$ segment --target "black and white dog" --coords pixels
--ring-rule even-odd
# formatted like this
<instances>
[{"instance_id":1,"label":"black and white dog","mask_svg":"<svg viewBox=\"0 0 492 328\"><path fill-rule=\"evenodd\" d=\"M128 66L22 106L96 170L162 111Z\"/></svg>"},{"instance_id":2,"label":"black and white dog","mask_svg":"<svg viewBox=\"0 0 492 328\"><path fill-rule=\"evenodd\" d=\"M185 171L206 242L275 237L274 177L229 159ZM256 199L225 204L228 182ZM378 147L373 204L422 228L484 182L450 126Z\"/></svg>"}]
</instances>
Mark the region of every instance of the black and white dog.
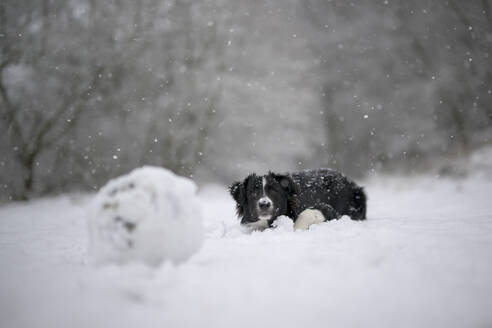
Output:
<instances>
[{"instance_id":1,"label":"black and white dog","mask_svg":"<svg viewBox=\"0 0 492 328\"><path fill-rule=\"evenodd\" d=\"M317 169L288 174L276 174L271 172L263 176L252 174L248 176L241 182L235 182L229 188L230 193L236 202L237 214L241 220L241 224L252 228L262 230L270 227L277 217L284 215L293 219L295 229L306 229L312 224L339 218L343 215L348 215L353 220L366 220L366 196L363 188L359 186L337 171L330 169Z\"/></svg>"}]
</instances>

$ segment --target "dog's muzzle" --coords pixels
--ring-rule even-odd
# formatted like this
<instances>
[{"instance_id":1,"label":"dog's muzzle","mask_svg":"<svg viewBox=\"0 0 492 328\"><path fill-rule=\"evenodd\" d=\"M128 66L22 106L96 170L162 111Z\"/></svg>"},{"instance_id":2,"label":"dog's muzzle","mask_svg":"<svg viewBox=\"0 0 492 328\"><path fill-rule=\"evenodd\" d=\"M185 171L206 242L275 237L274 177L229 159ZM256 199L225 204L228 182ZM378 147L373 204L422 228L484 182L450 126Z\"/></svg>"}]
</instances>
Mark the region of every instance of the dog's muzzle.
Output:
<instances>
[{"instance_id":1,"label":"dog's muzzle","mask_svg":"<svg viewBox=\"0 0 492 328\"><path fill-rule=\"evenodd\" d=\"M269 210L272 206L272 203L270 199L266 197L262 197L258 202L258 207L260 210L261 211L265 211Z\"/></svg>"}]
</instances>

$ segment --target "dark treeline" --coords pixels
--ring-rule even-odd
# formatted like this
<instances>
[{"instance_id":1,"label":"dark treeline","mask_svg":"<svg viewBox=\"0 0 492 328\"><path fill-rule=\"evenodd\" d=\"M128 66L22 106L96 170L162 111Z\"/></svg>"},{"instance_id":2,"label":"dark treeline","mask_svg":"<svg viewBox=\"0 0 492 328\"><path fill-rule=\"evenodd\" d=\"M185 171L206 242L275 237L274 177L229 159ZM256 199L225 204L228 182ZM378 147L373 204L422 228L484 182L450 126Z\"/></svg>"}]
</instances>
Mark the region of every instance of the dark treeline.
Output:
<instances>
[{"instance_id":1,"label":"dark treeline","mask_svg":"<svg viewBox=\"0 0 492 328\"><path fill-rule=\"evenodd\" d=\"M284 170L329 166L357 176L373 172L396 170L407 172L437 169L452 158L464 158L474 149L490 143L492 134L492 2L487 0L475 1L388 0L350 2L342 0L235 1L231 0L72 0L0 0L0 200L25 199L39 195L74 190L89 190L97 188L113 177L145 164L159 165L205 182L227 182L252 170Z\"/></svg>"}]
</instances>

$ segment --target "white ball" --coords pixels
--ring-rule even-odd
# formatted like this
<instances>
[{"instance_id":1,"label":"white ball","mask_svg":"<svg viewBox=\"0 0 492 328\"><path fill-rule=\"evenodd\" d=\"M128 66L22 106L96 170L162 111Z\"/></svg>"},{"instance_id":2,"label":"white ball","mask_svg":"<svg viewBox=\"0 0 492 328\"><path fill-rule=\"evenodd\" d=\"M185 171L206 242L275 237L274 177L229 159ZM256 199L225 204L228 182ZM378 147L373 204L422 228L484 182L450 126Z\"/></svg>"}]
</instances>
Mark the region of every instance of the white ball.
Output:
<instances>
[{"instance_id":1,"label":"white ball","mask_svg":"<svg viewBox=\"0 0 492 328\"><path fill-rule=\"evenodd\" d=\"M176 263L187 259L199 249L202 243L202 215L196 193L196 186L191 180L176 175L166 169L155 167L141 167L128 174L109 181L98 193L93 201L89 223L90 241L89 250L97 263L108 262L124 263L135 261L141 261L155 266L165 260L170 260Z\"/></svg>"}]
</instances>

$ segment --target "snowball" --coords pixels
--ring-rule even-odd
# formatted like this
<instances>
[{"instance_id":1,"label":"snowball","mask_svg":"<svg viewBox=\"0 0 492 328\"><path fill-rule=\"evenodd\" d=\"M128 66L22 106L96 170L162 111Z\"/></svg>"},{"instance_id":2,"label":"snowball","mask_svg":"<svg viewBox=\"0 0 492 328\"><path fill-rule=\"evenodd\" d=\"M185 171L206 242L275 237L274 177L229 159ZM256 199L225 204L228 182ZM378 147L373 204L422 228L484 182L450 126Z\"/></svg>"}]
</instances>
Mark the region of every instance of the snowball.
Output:
<instances>
[{"instance_id":1,"label":"snowball","mask_svg":"<svg viewBox=\"0 0 492 328\"><path fill-rule=\"evenodd\" d=\"M167 259L176 263L187 259L200 248L202 241L202 216L196 193L196 186L191 180L176 175L166 169L155 167L142 167L133 171L128 174L109 181L97 194L92 204L89 226L90 238L89 250L97 263L108 262L124 263L134 261L141 261L152 265L156 265Z\"/></svg>"}]
</instances>

